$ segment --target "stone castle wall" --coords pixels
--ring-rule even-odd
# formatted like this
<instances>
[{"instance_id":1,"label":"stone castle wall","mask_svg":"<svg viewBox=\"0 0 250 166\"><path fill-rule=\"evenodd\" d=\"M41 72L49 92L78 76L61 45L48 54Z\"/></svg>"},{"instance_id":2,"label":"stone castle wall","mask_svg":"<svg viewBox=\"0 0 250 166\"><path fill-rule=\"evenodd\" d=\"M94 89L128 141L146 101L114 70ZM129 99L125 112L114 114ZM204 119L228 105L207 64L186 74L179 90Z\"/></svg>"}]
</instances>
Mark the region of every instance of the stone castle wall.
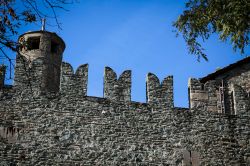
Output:
<instances>
[{"instance_id":1,"label":"stone castle wall","mask_svg":"<svg viewBox=\"0 0 250 166\"><path fill-rule=\"evenodd\" d=\"M192 110L174 107L173 102L173 76L166 77L161 83L155 75L150 73L147 77L147 103L140 103L131 101L131 71L125 71L118 79L115 72L110 68L105 68L104 83L104 98L91 97L87 96L88 65L83 65L78 68L75 73L70 65L66 63L62 64L60 91L56 93L41 93L39 71L43 64L41 58L36 58L32 63L31 67L26 69L17 66L27 64L26 60L17 62L16 75L20 81L11 90L0 93L0 164L5 165L104 165L171 165L175 166L192 165L250 165L250 117L249 113L230 115L209 111L204 107L199 107L198 102L204 101L204 105L213 107L215 103L213 89L213 81L203 87L198 81L193 79L190 91L200 93L197 95L203 95ZM235 85L235 94L238 108L245 107L244 103L249 101L242 95L242 88ZM202 89L208 89L209 93L202 94ZM196 101L194 94L190 101Z\"/></svg>"},{"instance_id":2,"label":"stone castle wall","mask_svg":"<svg viewBox=\"0 0 250 166\"><path fill-rule=\"evenodd\" d=\"M0 72L0 165L8 166L20 165L150 165L193 166L220 165L224 166L233 165L250 166L250 105L249 90L250 68L249 63L237 67L215 78L205 81L194 79L189 79L189 89L190 109L175 107L173 99L173 76L167 76L162 82L152 73L148 74L146 80L146 103L142 103L131 101L131 70L126 70L119 76L109 67L105 67L103 97L93 97L87 96L88 82L88 64L82 65L75 72L70 64L62 62L62 53L65 47L63 40L54 33L43 31L27 32L19 37L19 43L29 43L21 48L16 60L15 77L13 86L4 86L4 72ZM221 85L223 85L224 99L221 103Z\"/></svg>"},{"instance_id":3,"label":"stone castle wall","mask_svg":"<svg viewBox=\"0 0 250 166\"><path fill-rule=\"evenodd\" d=\"M75 96L74 99L71 95L59 96L50 97L42 96L38 98L26 97L16 97L9 100L1 101L0 118L1 147L0 158L1 163L11 163L27 165L55 165L59 164L70 165L159 165L183 165L185 161L184 153L187 151L194 155L193 163L199 163L199 165L247 165L250 161L249 146L250 148L249 135L250 127L249 120L249 116L229 116L201 110L190 112L186 109L176 109L165 111L153 109L148 105L134 102L128 104L112 102L108 99L100 98Z\"/></svg>"}]
</instances>

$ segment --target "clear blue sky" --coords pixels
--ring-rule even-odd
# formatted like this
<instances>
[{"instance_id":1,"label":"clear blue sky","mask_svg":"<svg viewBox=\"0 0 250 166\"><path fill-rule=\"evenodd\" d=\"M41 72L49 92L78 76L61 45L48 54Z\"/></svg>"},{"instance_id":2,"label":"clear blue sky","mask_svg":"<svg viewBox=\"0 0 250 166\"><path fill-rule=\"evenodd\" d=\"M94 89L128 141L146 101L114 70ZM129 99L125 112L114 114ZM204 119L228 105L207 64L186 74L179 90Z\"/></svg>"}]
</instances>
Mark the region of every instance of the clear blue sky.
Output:
<instances>
[{"instance_id":1,"label":"clear blue sky","mask_svg":"<svg viewBox=\"0 0 250 166\"><path fill-rule=\"evenodd\" d=\"M132 70L132 101L145 102L146 95L145 80L148 72L156 73L160 80L169 75L174 75L174 92L175 106L188 107L188 101L187 86L189 77L193 77L200 78L214 71L219 67L223 67L227 65L243 58L239 52L233 52L230 44L226 44L219 41L216 35L212 36L210 40L206 41L203 45L206 49L206 53L208 54L209 62L202 61L197 63L195 56L189 55L184 41L181 36L177 38L172 25L173 21L177 19L179 14L184 10L185 0L172 1L168 0L81 0L80 2L68 7L69 12L59 12L59 17L63 30L60 31L52 27L47 27L47 31L55 31L63 38L66 44L66 49L64 53L64 61L71 63L75 70L79 65L89 63L88 96L98 96L102 97L103 91L103 75L105 66L110 66L120 75L123 71L128 69ZM26 27L22 28L21 33L31 30L36 30L40 29L40 25L38 26ZM249 47L246 52L249 53Z\"/></svg>"}]
</instances>

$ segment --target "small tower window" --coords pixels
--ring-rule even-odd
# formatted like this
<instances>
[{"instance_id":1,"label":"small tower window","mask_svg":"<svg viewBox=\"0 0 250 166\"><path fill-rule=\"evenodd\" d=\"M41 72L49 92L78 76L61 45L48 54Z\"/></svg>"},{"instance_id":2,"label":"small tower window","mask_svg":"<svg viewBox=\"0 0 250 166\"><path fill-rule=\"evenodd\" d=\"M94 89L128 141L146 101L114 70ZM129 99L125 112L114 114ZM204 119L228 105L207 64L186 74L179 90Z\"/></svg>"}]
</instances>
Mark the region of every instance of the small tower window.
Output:
<instances>
[{"instance_id":1,"label":"small tower window","mask_svg":"<svg viewBox=\"0 0 250 166\"><path fill-rule=\"evenodd\" d=\"M57 53L58 48L58 44L57 43L52 41L51 44L51 53Z\"/></svg>"},{"instance_id":2,"label":"small tower window","mask_svg":"<svg viewBox=\"0 0 250 166\"><path fill-rule=\"evenodd\" d=\"M40 41L40 37L31 37L33 38L29 38L27 41L27 49L30 50L39 49Z\"/></svg>"}]
</instances>

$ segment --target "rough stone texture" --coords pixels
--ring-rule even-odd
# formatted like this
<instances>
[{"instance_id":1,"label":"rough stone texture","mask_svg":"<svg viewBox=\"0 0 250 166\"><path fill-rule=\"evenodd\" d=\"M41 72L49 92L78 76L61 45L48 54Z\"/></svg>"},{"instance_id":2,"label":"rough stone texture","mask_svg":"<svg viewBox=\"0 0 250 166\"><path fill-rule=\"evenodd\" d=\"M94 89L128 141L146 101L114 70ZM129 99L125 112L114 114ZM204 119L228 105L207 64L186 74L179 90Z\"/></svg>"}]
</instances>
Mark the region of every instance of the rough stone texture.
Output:
<instances>
[{"instance_id":1,"label":"rough stone texture","mask_svg":"<svg viewBox=\"0 0 250 166\"><path fill-rule=\"evenodd\" d=\"M31 94L36 96L40 95L43 91L42 90L42 86L43 78L45 78L41 75L43 75L44 59L45 58L41 57L35 59L31 62L25 57L21 55L17 55L16 60L15 74L14 83L14 89L21 92L26 91L29 89L33 94Z\"/></svg>"},{"instance_id":2,"label":"rough stone texture","mask_svg":"<svg viewBox=\"0 0 250 166\"><path fill-rule=\"evenodd\" d=\"M4 66L0 66L0 88L1 90L4 86L5 75L6 67Z\"/></svg>"},{"instance_id":3,"label":"rough stone texture","mask_svg":"<svg viewBox=\"0 0 250 166\"><path fill-rule=\"evenodd\" d=\"M146 104L142 104L133 102L129 104L116 103L104 98L83 97L77 95L73 98L70 96L42 96L38 98L33 98L28 96L20 99L16 97L9 100L1 101L2 106L0 110L1 123L0 160L3 163L18 163L24 165L55 165L59 164L72 165L163 165L182 165L184 151L186 150L198 153L200 165L245 165L249 164L250 153L249 130L250 132L249 116L229 116L200 110L191 112L185 109L165 111L154 110Z\"/></svg>"},{"instance_id":4,"label":"rough stone texture","mask_svg":"<svg viewBox=\"0 0 250 166\"><path fill-rule=\"evenodd\" d=\"M20 36L18 40L22 45L20 49L20 54L17 59L17 68L19 76L16 75L13 85L21 87L24 85L22 83L25 79L25 82L30 82L31 77L33 76L29 74L29 70L32 70L32 65L37 62L40 69L34 70L32 71L39 71L39 73L33 73L37 75L37 81L41 81L39 87L41 91L48 92L59 92L60 76L60 71L62 59L62 54L65 48L65 45L62 39L54 33L49 32L45 31L36 31L34 32L29 32L24 34ZM35 61L39 58L39 62ZM26 63L22 62L26 60Z\"/></svg>"},{"instance_id":5,"label":"rough stone texture","mask_svg":"<svg viewBox=\"0 0 250 166\"><path fill-rule=\"evenodd\" d=\"M117 76L115 72L109 67L105 67L104 78L104 97L114 101L121 102L130 102L131 100L131 71L129 70L124 71L120 76L118 80L117 81Z\"/></svg>"},{"instance_id":6,"label":"rough stone texture","mask_svg":"<svg viewBox=\"0 0 250 166\"><path fill-rule=\"evenodd\" d=\"M147 76L146 86L147 90L146 89L147 99L147 103L151 105L156 108L157 107L158 109L169 110L173 108L174 107L173 94L173 78L172 76L166 77L161 84L157 76L151 73L150 72Z\"/></svg>"},{"instance_id":7,"label":"rough stone texture","mask_svg":"<svg viewBox=\"0 0 250 166\"><path fill-rule=\"evenodd\" d=\"M150 73L147 78L147 103L140 103L131 101L131 71L125 71L118 79L114 71L110 68L105 68L104 85L104 98L93 97L87 96L88 65L81 65L75 73L69 63L62 63L60 73L60 91L49 91L43 88L45 74L44 69L47 65L46 57L33 57L31 61L22 55L18 55L15 76L15 83L13 87L4 86L0 91L0 165L103 165L145 165L198 166L220 165L224 166L233 165L246 166L250 165L250 131L249 96L246 84L231 84L229 88L233 92L234 106L237 113L233 115L222 113L218 113L217 108L219 108L217 92L217 80L208 80L205 84L195 79L189 80L190 102L191 109L174 107L173 102L173 80L171 76L164 79L161 84L156 76Z\"/></svg>"},{"instance_id":8,"label":"rough stone texture","mask_svg":"<svg viewBox=\"0 0 250 166\"><path fill-rule=\"evenodd\" d=\"M218 71L207 76L199 80L193 79L189 79L190 101L190 108L192 109L198 107L203 107L211 111L212 111L234 115L234 114L249 113L250 101L249 95L250 93L250 56L244 59L221 70L224 72ZM221 74L215 74L219 72ZM223 91L223 95L221 95Z\"/></svg>"},{"instance_id":9,"label":"rough stone texture","mask_svg":"<svg viewBox=\"0 0 250 166\"><path fill-rule=\"evenodd\" d=\"M87 94L87 90L88 72L88 64L81 65L78 69L77 68L75 75L72 66L69 64L64 62L62 63L61 72L60 91L65 94L70 95L71 93L71 96L78 95L86 96Z\"/></svg>"},{"instance_id":10,"label":"rough stone texture","mask_svg":"<svg viewBox=\"0 0 250 166\"><path fill-rule=\"evenodd\" d=\"M213 111L218 112L217 103L219 103L220 99L219 97L219 93L215 86L216 83L214 81L210 81L205 84L199 83L201 82L197 79L191 78L189 80L189 90L190 106L191 110L194 109L199 109L203 110L205 108L210 111Z\"/></svg>"},{"instance_id":11,"label":"rough stone texture","mask_svg":"<svg viewBox=\"0 0 250 166\"><path fill-rule=\"evenodd\" d=\"M249 93L245 93L247 92L241 87L237 85L234 85L233 88L234 104L235 102L234 109L237 114L249 114L250 106L250 98Z\"/></svg>"},{"instance_id":12,"label":"rough stone texture","mask_svg":"<svg viewBox=\"0 0 250 166\"><path fill-rule=\"evenodd\" d=\"M206 110L220 113L224 113L233 115L240 114L250 114L250 98L249 93L250 91L247 86L246 87L248 81L244 80L248 78L246 75L245 79L243 78L238 80L238 83L236 79L224 80L223 82L224 86L223 90L218 89L221 87L221 80L219 79L207 81L206 83L202 83L198 80L193 78L189 79L189 91L190 105L190 109L206 109ZM224 97L221 95L221 90L224 93ZM247 73L250 75L250 72Z\"/></svg>"}]
</instances>

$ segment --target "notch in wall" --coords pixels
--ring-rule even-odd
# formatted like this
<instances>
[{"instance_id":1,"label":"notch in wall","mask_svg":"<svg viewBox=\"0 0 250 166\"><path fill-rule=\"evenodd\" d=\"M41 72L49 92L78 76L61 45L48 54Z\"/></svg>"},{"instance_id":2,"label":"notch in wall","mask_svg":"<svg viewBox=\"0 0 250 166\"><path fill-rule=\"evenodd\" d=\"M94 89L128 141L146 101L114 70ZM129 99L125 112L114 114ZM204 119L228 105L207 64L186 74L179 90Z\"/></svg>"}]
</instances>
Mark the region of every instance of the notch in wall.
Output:
<instances>
[{"instance_id":1,"label":"notch in wall","mask_svg":"<svg viewBox=\"0 0 250 166\"><path fill-rule=\"evenodd\" d=\"M122 101L125 102L130 102L131 100L131 70L127 70L122 73L118 79L117 78L117 74L109 67L105 67L104 76L104 98L108 98L108 99L120 102Z\"/></svg>"},{"instance_id":2,"label":"notch in wall","mask_svg":"<svg viewBox=\"0 0 250 166\"><path fill-rule=\"evenodd\" d=\"M87 91L88 75L88 64L85 64L78 67L75 73L74 72L73 68L69 63L63 62L62 64L61 71L60 86L60 90L62 93L71 94L77 94L85 96L87 95Z\"/></svg>"},{"instance_id":3,"label":"notch in wall","mask_svg":"<svg viewBox=\"0 0 250 166\"><path fill-rule=\"evenodd\" d=\"M164 108L162 109L166 110L170 109L174 107L173 96L173 76L169 76L165 78L164 79L161 83L158 77L152 73L148 73L146 81L146 93L147 103L155 107Z\"/></svg>"}]
</instances>

